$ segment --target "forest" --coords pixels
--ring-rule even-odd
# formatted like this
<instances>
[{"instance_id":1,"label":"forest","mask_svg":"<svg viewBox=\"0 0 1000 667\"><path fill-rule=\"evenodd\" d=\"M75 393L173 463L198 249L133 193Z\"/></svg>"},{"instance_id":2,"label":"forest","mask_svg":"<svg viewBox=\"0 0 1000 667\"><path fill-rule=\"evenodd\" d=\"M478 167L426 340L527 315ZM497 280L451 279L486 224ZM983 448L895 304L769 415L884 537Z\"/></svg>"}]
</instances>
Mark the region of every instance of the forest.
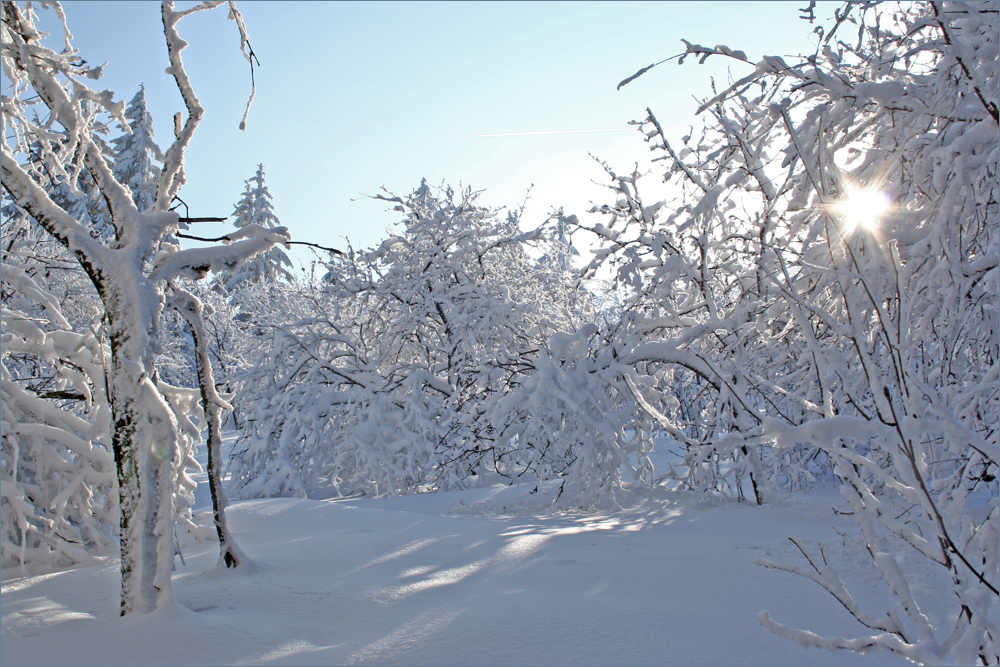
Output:
<instances>
[{"instance_id":1,"label":"forest","mask_svg":"<svg viewBox=\"0 0 1000 667\"><path fill-rule=\"evenodd\" d=\"M1000 664L1000 210L998 206L1000 15L997 2L844 3L809 55L753 61L734 47L691 44L675 60L728 59L752 64L749 76L711 84L683 142L671 141L655 109L638 110L633 141L646 142L658 166L646 174L602 162L608 199L592 208L603 222L591 224L557 206L540 226L527 229L519 208L487 208L475 189L423 182L404 195L383 190L377 197L399 222L374 248L320 248L276 216L263 165L245 165L245 190L233 196L232 233L205 239L184 207L185 155L205 114L181 58L185 18L201 11L228 11L248 61L250 32L235 3L207 2L182 10L162 2L166 65L184 104L168 142L157 143L144 91L102 91L99 71L74 51L67 26L64 49L56 51L37 28L38 12L63 12L57 3L2 4L2 426L0 559L7 579L115 561L120 575L120 616L143 616L176 604L171 585L184 545L217 543L218 569L255 571L256 562L226 518L233 508L262 499L396 498L503 487L543 516L588 516L659 494L763 512L829 496L833 515L850 520L861 552L884 590L875 613L863 607L824 546L795 540L789 561L756 563L809 580L858 623L849 638L760 612L758 629L804 646L859 653L881 651L918 664ZM927 571L948 582L933 623L920 601ZM287 252L295 242L312 248L311 271L297 271ZM624 75L620 86L641 86L656 64ZM196 507L198 485L210 487L211 512ZM815 2L801 11L808 32Z\"/></svg>"}]
</instances>

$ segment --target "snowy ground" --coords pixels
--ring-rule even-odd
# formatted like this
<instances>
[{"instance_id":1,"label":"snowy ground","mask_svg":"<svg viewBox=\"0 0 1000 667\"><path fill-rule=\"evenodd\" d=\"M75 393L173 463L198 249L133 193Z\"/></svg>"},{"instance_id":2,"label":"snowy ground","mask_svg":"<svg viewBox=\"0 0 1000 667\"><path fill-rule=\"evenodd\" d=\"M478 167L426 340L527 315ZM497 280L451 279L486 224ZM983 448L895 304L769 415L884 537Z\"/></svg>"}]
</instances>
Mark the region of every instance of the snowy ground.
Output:
<instances>
[{"instance_id":1,"label":"snowy ground","mask_svg":"<svg viewBox=\"0 0 1000 667\"><path fill-rule=\"evenodd\" d=\"M179 605L144 617L119 618L117 561L39 576L25 576L15 569L2 573L2 665L620 665L887 665L904 663L883 652L863 656L803 648L765 632L755 618L765 608L777 621L831 635L857 636L862 628L818 586L802 578L754 565L754 559L803 563L787 536L827 542L863 601L873 602L885 589L859 550L852 521L829 511L834 493L814 493L785 506L707 505L677 494L645 499L626 509L588 514L509 513L512 501L524 491L500 488L396 498L329 501L278 499L234 503L229 522L243 550L261 564L257 573L216 570L216 545L188 546L173 580ZM920 587L929 598L947 591L947 583L928 574Z\"/></svg>"}]
</instances>

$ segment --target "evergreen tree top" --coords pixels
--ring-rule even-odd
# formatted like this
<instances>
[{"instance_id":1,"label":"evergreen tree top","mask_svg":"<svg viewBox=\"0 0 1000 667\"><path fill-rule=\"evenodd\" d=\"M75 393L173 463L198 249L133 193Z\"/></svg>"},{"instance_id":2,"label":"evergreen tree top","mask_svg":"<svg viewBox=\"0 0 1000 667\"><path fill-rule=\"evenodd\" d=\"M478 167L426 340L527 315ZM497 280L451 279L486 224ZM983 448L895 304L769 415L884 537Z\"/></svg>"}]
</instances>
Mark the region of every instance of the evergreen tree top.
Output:
<instances>
[{"instance_id":1,"label":"evergreen tree top","mask_svg":"<svg viewBox=\"0 0 1000 667\"><path fill-rule=\"evenodd\" d=\"M118 181L130 188L133 200L138 208L143 211L150 209L155 201L157 182L160 170L156 162L162 163L166 156L154 140L153 119L146 105L144 86L140 86L139 90L129 103L125 112L131 131L116 138L111 141L115 155L113 172Z\"/></svg>"},{"instance_id":2,"label":"evergreen tree top","mask_svg":"<svg viewBox=\"0 0 1000 667\"><path fill-rule=\"evenodd\" d=\"M256 225L266 228L282 226L275 213L271 202L273 198L265 184L264 164L259 164L255 175L245 181L245 189L235 207L232 216L236 218L233 223L236 228L243 228L249 225ZM225 271L221 273L219 283L227 290L232 291L247 281L264 279L273 280L278 279L291 280L292 276L288 269L292 267L292 263L283 250L276 246L244 263L234 271Z\"/></svg>"},{"instance_id":3,"label":"evergreen tree top","mask_svg":"<svg viewBox=\"0 0 1000 667\"><path fill-rule=\"evenodd\" d=\"M125 116L129 123L131 131L111 141L117 153L121 154L126 149L146 148L156 161L163 162L164 154L154 139L153 118L147 107L144 84L141 84L139 89L127 106Z\"/></svg>"},{"instance_id":4,"label":"evergreen tree top","mask_svg":"<svg viewBox=\"0 0 1000 667\"><path fill-rule=\"evenodd\" d=\"M259 164L256 174L245 182L245 190L240 200L236 205L232 215L236 218L233 225L239 228L254 224L267 228L280 226L280 222L275 214L271 202L273 198L264 182L265 177L263 164Z\"/></svg>"}]
</instances>

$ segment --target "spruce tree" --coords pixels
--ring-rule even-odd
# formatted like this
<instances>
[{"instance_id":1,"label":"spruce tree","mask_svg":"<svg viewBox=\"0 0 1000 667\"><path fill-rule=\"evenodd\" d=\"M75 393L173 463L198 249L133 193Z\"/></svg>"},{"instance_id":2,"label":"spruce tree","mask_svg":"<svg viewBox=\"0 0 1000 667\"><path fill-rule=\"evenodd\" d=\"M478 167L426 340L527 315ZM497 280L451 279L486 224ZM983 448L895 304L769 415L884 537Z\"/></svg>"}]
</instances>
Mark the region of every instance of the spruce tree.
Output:
<instances>
[{"instance_id":1,"label":"spruce tree","mask_svg":"<svg viewBox=\"0 0 1000 667\"><path fill-rule=\"evenodd\" d=\"M154 204L160 169L155 162L163 163L164 154L154 140L153 119L146 105L144 84L128 104L125 114L131 128L131 133L124 134L111 142L115 155L113 173L117 180L131 190L132 199L139 211L148 211Z\"/></svg>"},{"instance_id":2,"label":"spruce tree","mask_svg":"<svg viewBox=\"0 0 1000 667\"><path fill-rule=\"evenodd\" d=\"M254 225L267 229L281 226L271 203L273 198L264 183L265 179L263 164L259 164L256 174L245 182L245 190L232 215L235 217L234 226L239 229ZM263 279L269 281L279 278L290 281L293 275L284 267L292 268L292 263L282 249L276 246L269 250L242 264L233 271L223 273L219 281L227 291L232 291L246 281Z\"/></svg>"}]
</instances>

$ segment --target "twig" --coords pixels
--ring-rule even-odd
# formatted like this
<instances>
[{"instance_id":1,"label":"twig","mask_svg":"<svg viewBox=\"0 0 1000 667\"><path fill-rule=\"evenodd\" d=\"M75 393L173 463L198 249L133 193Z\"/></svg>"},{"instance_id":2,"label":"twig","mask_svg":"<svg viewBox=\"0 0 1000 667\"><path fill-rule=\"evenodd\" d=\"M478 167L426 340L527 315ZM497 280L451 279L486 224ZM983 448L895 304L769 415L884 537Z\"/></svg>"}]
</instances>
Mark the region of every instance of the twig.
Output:
<instances>
[{"instance_id":1,"label":"twig","mask_svg":"<svg viewBox=\"0 0 1000 667\"><path fill-rule=\"evenodd\" d=\"M232 240L230 236L226 235L214 238L201 237L179 232L175 234L175 237L209 243L216 242L224 242ZM334 248L324 246L310 242L296 241L286 241L282 245L303 245L320 249L340 256L344 256L343 252ZM179 221L188 222L223 221L227 218L192 218L188 219L182 218Z\"/></svg>"}]
</instances>

